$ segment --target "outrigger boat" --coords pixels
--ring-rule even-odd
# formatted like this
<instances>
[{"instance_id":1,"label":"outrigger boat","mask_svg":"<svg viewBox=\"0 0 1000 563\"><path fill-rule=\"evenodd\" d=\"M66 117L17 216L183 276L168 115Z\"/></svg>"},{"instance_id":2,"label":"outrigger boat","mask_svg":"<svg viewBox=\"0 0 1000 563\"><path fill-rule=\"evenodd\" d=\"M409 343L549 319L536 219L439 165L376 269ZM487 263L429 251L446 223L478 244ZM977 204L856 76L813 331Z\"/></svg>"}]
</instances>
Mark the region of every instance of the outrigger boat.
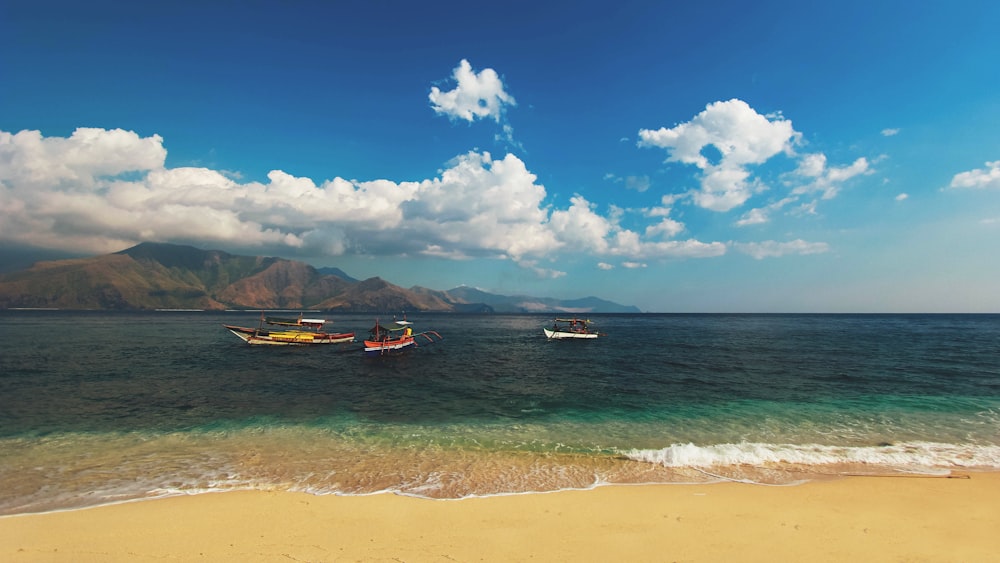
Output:
<instances>
[{"instance_id":1,"label":"outrigger boat","mask_svg":"<svg viewBox=\"0 0 1000 563\"><path fill-rule=\"evenodd\" d=\"M562 319L556 318L551 329L543 328L543 332L548 339L595 339L604 334L590 330L591 321L576 318L568 319Z\"/></svg>"},{"instance_id":2,"label":"outrigger boat","mask_svg":"<svg viewBox=\"0 0 1000 563\"><path fill-rule=\"evenodd\" d=\"M265 317L262 312L260 324L257 328L223 325L227 329L235 335L250 345L261 345L302 346L354 342L355 333L329 333L321 331L327 322L325 319L313 319L305 318L301 315L296 318ZM266 329L264 324L280 327L279 329Z\"/></svg>"},{"instance_id":3,"label":"outrigger boat","mask_svg":"<svg viewBox=\"0 0 1000 563\"><path fill-rule=\"evenodd\" d=\"M394 321L392 328L381 325L377 319L376 324L369 330L370 338L364 341L364 352L366 356L375 357L402 353L410 349L418 347L417 337L425 338L430 344L443 339L436 331L427 331L415 334L412 329L412 323L405 320L399 321Z\"/></svg>"}]
</instances>

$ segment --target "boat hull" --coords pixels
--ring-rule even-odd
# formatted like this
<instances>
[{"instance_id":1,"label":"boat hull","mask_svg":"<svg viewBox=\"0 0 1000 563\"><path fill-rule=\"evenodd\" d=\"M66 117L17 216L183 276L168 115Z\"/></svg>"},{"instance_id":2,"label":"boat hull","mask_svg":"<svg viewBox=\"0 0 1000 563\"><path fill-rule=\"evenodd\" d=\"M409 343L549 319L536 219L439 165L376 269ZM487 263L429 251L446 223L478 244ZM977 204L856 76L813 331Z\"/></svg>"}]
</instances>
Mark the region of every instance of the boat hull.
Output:
<instances>
[{"instance_id":1,"label":"boat hull","mask_svg":"<svg viewBox=\"0 0 1000 563\"><path fill-rule=\"evenodd\" d=\"M599 335L598 333L561 331L548 329L543 329L544 333L548 339L596 339Z\"/></svg>"},{"instance_id":2,"label":"boat hull","mask_svg":"<svg viewBox=\"0 0 1000 563\"><path fill-rule=\"evenodd\" d=\"M245 342L250 345L295 346L303 346L333 344L353 342L355 337L355 333L320 333L305 331L292 330L270 331L244 327L224 325L228 330Z\"/></svg>"},{"instance_id":3,"label":"boat hull","mask_svg":"<svg viewBox=\"0 0 1000 563\"><path fill-rule=\"evenodd\" d=\"M401 353L411 348L416 347L417 343L413 337L404 337L404 338L393 340L371 341L368 340L364 341L364 352L366 356L374 357Z\"/></svg>"}]
</instances>

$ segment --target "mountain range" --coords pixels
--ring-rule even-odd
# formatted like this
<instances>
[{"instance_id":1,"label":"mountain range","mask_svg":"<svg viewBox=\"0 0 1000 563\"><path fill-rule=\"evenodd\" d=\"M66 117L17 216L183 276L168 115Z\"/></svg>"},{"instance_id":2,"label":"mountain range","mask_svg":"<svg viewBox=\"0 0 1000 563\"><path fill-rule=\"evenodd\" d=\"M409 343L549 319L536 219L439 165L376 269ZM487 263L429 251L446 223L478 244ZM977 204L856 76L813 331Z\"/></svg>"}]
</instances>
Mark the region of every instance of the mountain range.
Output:
<instances>
[{"instance_id":1,"label":"mountain range","mask_svg":"<svg viewBox=\"0 0 1000 563\"><path fill-rule=\"evenodd\" d=\"M407 311L472 313L639 313L640 309L592 297L572 300L498 295L465 286L443 291L414 286L408 289L390 283L378 277L361 280L354 279L338 268L315 268L307 263L275 257L233 255L219 250L202 250L191 246L147 242L119 252L100 256L38 262L24 270L0 274L0 309L29 308L134 310L171 309L302 309L338 312L384 312Z\"/></svg>"}]
</instances>

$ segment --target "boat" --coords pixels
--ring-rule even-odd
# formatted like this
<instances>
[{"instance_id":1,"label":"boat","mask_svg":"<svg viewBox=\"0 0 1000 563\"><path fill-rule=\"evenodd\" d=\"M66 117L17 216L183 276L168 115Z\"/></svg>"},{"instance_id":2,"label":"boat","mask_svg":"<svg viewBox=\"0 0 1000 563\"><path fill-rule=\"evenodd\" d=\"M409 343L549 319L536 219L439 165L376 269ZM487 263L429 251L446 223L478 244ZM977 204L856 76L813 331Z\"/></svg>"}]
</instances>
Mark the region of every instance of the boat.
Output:
<instances>
[{"instance_id":1,"label":"boat","mask_svg":"<svg viewBox=\"0 0 1000 563\"><path fill-rule=\"evenodd\" d=\"M562 319L558 318L554 320L552 328L543 328L543 332L548 339L595 339L604 334L591 330L590 325L593 321L575 318L567 319Z\"/></svg>"},{"instance_id":2,"label":"boat","mask_svg":"<svg viewBox=\"0 0 1000 563\"><path fill-rule=\"evenodd\" d=\"M222 325L228 330L248 344L253 345L304 346L354 342L355 333L329 333L323 331L323 327L328 321L324 319L303 318L301 314L296 318L266 317L262 312L260 324L255 328L227 325ZM266 325L279 328L265 328Z\"/></svg>"},{"instance_id":3,"label":"boat","mask_svg":"<svg viewBox=\"0 0 1000 563\"><path fill-rule=\"evenodd\" d=\"M376 319L375 325L369 331L371 338L364 340L364 356L374 357L399 354L419 346L418 339L425 339L429 344L443 339L436 331L427 331L419 333L413 333L412 323L406 320L393 321L392 326L384 326Z\"/></svg>"}]
</instances>

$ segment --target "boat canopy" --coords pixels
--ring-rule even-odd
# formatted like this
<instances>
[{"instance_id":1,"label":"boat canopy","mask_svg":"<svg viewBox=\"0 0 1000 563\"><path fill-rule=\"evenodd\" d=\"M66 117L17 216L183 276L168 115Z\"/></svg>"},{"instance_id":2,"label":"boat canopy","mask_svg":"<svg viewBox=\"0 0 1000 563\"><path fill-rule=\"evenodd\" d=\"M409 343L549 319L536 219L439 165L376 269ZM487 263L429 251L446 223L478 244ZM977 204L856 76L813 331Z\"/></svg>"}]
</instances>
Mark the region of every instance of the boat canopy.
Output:
<instances>
[{"instance_id":1,"label":"boat canopy","mask_svg":"<svg viewBox=\"0 0 1000 563\"><path fill-rule=\"evenodd\" d=\"M279 326L299 326L322 327L327 321L324 319L307 319L300 317L296 318L276 317L271 317L269 316L264 319L266 323Z\"/></svg>"}]
</instances>

